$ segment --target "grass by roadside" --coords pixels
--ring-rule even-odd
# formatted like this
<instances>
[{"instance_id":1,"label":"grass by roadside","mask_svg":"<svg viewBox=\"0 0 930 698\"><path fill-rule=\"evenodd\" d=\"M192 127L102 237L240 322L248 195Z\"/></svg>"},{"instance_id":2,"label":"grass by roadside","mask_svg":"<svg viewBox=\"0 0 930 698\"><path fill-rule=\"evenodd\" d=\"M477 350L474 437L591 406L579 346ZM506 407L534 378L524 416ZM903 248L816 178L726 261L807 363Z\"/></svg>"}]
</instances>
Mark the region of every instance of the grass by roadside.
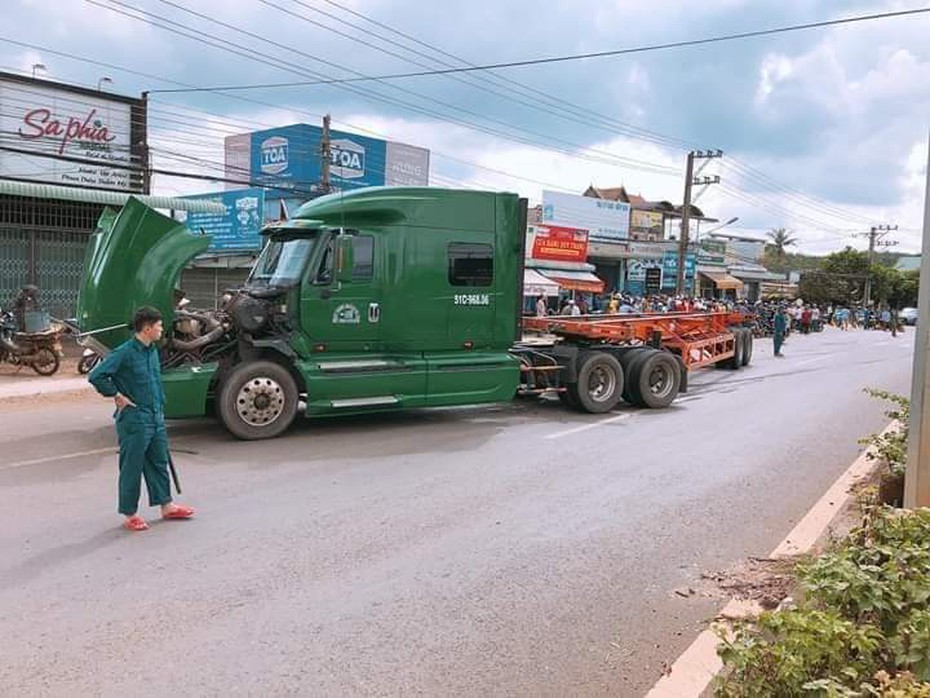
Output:
<instances>
[{"instance_id":1,"label":"grass by roadside","mask_svg":"<svg viewBox=\"0 0 930 698\"><path fill-rule=\"evenodd\" d=\"M880 483L859 493L861 520L851 532L836 540L821 555L800 561L795 565L795 600L753 618L718 627L721 643L718 650L725 667L715 684L715 694L727 698L770 696L917 696L930 698L930 509L906 511L890 506L879 497L895 500L896 488L887 486L903 473L907 439L907 399L872 390L871 394L893 404L887 415L902 422L899 430L867 438L874 459L880 460Z\"/></svg>"}]
</instances>

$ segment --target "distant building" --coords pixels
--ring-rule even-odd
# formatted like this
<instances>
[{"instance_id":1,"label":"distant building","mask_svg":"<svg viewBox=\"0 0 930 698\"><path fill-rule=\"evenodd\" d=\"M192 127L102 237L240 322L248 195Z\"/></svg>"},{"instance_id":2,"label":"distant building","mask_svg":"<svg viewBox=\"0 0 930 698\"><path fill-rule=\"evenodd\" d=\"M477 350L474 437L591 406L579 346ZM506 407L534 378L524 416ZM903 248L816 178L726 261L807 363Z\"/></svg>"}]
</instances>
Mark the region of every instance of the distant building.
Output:
<instances>
[{"instance_id":1,"label":"distant building","mask_svg":"<svg viewBox=\"0 0 930 698\"><path fill-rule=\"evenodd\" d=\"M899 258L895 266L898 271L905 272L920 271L921 257L919 254L915 256L907 256Z\"/></svg>"}]
</instances>

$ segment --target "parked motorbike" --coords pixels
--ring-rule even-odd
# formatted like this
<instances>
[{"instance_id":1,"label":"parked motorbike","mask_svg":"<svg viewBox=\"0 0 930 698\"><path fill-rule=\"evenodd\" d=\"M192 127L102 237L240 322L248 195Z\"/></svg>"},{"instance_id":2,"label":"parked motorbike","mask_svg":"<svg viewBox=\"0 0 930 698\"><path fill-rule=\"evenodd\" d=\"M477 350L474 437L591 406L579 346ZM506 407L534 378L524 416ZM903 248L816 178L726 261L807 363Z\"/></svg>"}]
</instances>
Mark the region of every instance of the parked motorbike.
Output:
<instances>
[{"instance_id":1,"label":"parked motorbike","mask_svg":"<svg viewBox=\"0 0 930 698\"><path fill-rule=\"evenodd\" d=\"M89 373L102 359L101 356L90 348L85 348L77 367L80 374L85 375Z\"/></svg>"},{"instance_id":2,"label":"parked motorbike","mask_svg":"<svg viewBox=\"0 0 930 698\"><path fill-rule=\"evenodd\" d=\"M20 332L14 314L9 311L3 311L0 315L0 361L19 366L30 366L38 375L51 376L59 369L63 352L61 342L61 330L52 328L41 332Z\"/></svg>"}]
</instances>

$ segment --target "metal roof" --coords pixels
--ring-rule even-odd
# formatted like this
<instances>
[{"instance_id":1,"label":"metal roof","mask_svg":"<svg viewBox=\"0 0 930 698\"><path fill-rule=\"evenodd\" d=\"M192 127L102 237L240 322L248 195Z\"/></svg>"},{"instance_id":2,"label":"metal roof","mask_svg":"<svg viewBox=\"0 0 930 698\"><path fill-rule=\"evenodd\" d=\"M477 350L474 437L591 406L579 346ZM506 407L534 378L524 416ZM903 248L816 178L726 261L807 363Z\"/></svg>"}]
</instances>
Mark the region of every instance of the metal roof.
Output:
<instances>
[{"instance_id":1,"label":"metal roof","mask_svg":"<svg viewBox=\"0 0 930 698\"><path fill-rule=\"evenodd\" d=\"M122 206L132 197L152 208L172 210L181 210L190 212L222 214L226 213L226 207L221 203L204 199L191 199L172 197L132 194L123 192L95 189L91 189L0 179L0 194L43 199L54 199L114 206Z\"/></svg>"}]
</instances>

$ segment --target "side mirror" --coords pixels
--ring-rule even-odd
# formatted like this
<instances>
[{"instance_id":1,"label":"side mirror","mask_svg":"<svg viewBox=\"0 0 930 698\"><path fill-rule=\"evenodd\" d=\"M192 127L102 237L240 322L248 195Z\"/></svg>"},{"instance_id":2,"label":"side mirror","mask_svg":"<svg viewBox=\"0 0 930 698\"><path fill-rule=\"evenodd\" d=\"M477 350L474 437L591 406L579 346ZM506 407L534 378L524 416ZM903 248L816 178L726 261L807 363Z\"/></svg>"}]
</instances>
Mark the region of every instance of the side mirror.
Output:
<instances>
[{"instance_id":1,"label":"side mirror","mask_svg":"<svg viewBox=\"0 0 930 698\"><path fill-rule=\"evenodd\" d=\"M351 235L340 234L336 239L336 280L340 283L351 282L353 278L354 266L354 250L353 239Z\"/></svg>"}]
</instances>

